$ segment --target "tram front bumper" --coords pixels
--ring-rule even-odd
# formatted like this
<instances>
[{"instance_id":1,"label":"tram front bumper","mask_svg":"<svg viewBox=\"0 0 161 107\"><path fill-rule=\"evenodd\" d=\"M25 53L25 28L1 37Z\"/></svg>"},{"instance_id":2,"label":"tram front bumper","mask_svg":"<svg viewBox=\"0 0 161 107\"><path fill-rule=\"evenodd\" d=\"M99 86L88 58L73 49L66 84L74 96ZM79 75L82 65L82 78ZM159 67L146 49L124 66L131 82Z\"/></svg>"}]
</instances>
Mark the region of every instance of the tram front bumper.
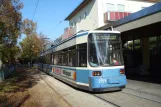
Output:
<instances>
[{"instance_id":1,"label":"tram front bumper","mask_svg":"<svg viewBox=\"0 0 161 107\"><path fill-rule=\"evenodd\" d=\"M115 90L119 90L125 87L126 83L126 76L122 75L123 76L113 77L90 77L89 80L90 89L93 90L103 90L108 91L109 90L110 91Z\"/></svg>"}]
</instances>

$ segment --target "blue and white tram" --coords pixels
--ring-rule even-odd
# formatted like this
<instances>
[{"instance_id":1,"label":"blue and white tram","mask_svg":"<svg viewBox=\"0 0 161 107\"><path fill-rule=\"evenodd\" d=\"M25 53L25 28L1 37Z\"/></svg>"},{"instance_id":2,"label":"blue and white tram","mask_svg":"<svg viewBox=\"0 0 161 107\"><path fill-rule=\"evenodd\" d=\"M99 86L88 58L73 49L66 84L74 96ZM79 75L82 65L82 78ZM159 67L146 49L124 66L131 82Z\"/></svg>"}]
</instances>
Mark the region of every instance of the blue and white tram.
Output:
<instances>
[{"instance_id":1,"label":"blue and white tram","mask_svg":"<svg viewBox=\"0 0 161 107\"><path fill-rule=\"evenodd\" d=\"M46 72L61 80L78 88L79 88L92 91L103 91L120 90L125 87L126 83L126 77L124 73L124 69L123 60L120 32L116 31L84 31L76 34L66 39L62 40L62 38L58 38L53 47L48 50L41 55L45 58L46 64L40 65L39 67Z\"/></svg>"}]
</instances>

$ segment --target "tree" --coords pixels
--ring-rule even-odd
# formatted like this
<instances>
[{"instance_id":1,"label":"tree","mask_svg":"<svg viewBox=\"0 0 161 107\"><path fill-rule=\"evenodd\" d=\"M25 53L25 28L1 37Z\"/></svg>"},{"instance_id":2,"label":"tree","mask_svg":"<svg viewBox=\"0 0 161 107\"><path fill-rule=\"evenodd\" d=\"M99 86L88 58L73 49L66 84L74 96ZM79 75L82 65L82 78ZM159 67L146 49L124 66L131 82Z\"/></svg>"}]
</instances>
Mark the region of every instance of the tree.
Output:
<instances>
[{"instance_id":1,"label":"tree","mask_svg":"<svg viewBox=\"0 0 161 107\"><path fill-rule=\"evenodd\" d=\"M17 45L16 47L17 41L17 39L20 34L21 34L20 30L22 22L22 18L21 14L20 9L23 8L23 4L18 1L20 0L1 0L0 5L0 58L4 63L13 60L15 58L15 54L14 56L15 51L17 51L16 54L19 50Z\"/></svg>"},{"instance_id":2,"label":"tree","mask_svg":"<svg viewBox=\"0 0 161 107\"><path fill-rule=\"evenodd\" d=\"M20 1L18 0L2 0L2 2L0 6L1 7L0 12L0 42L2 43L6 42L10 44L15 44L19 35L20 35L20 29L22 21L21 22L22 17L20 11L20 10L23 6L23 4L18 2Z\"/></svg>"},{"instance_id":3,"label":"tree","mask_svg":"<svg viewBox=\"0 0 161 107\"><path fill-rule=\"evenodd\" d=\"M37 58L41 50L42 44L41 46L41 42L36 31L37 25L36 23L31 20L27 19L26 18L23 22L22 27L22 32L27 36L21 41L23 42L20 42L21 49L22 51L21 58L30 59L31 62L31 64L33 59L37 59Z\"/></svg>"},{"instance_id":4,"label":"tree","mask_svg":"<svg viewBox=\"0 0 161 107\"><path fill-rule=\"evenodd\" d=\"M37 59L40 54L40 52L44 51L51 43L48 39L46 35L42 33L42 32L38 34L36 31L37 27L37 23L33 22L32 20L27 19L23 20L22 27L21 32L22 30L22 34L23 32L26 36L20 44L22 52L21 57L21 58L30 59L31 64L33 60Z\"/></svg>"},{"instance_id":5,"label":"tree","mask_svg":"<svg viewBox=\"0 0 161 107\"><path fill-rule=\"evenodd\" d=\"M47 49L49 45L53 44L52 43L49 39L48 37L47 39L47 36L41 32L39 34L39 38L41 42L41 52Z\"/></svg>"},{"instance_id":6,"label":"tree","mask_svg":"<svg viewBox=\"0 0 161 107\"><path fill-rule=\"evenodd\" d=\"M9 62L14 63L16 56L20 53L20 49L19 46L15 45L13 45L9 48L6 48L6 46L1 46L0 49L1 53L0 51L0 57L4 63L8 63Z\"/></svg>"},{"instance_id":7,"label":"tree","mask_svg":"<svg viewBox=\"0 0 161 107\"><path fill-rule=\"evenodd\" d=\"M36 31L37 25L38 24L32 21L33 20L26 19L24 21L23 19L22 29L22 33L26 34L26 36L30 36L30 35L38 33Z\"/></svg>"},{"instance_id":8,"label":"tree","mask_svg":"<svg viewBox=\"0 0 161 107\"><path fill-rule=\"evenodd\" d=\"M26 58L31 60L36 59L37 59L38 56L40 52L41 48L41 42L37 35L36 34L32 34L34 35L26 36L27 37L23 39L21 43L20 41L20 44L22 51L21 57L26 59Z\"/></svg>"}]
</instances>

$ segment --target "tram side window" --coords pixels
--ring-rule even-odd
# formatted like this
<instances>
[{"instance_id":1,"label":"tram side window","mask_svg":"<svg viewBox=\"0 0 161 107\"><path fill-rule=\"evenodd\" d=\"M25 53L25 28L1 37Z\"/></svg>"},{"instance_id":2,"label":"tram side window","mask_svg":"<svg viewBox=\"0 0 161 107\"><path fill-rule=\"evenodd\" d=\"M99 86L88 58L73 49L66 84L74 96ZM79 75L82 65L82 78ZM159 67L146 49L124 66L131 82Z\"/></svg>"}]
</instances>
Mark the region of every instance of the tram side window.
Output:
<instances>
[{"instance_id":1,"label":"tram side window","mask_svg":"<svg viewBox=\"0 0 161 107\"><path fill-rule=\"evenodd\" d=\"M48 64L49 64L49 54L45 55L45 63Z\"/></svg>"},{"instance_id":2,"label":"tram side window","mask_svg":"<svg viewBox=\"0 0 161 107\"><path fill-rule=\"evenodd\" d=\"M48 60L47 64L50 64L50 54L48 54Z\"/></svg>"},{"instance_id":3,"label":"tram side window","mask_svg":"<svg viewBox=\"0 0 161 107\"><path fill-rule=\"evenodd\" d=\"M44 61L45 65L47 63L47 59L45 54L44 56Z\"/></svg>"},{"instance_id":4,"label":"tram side window","mask_svg":"<svg viewBox=\"0 0 161 107\"><path fill-rule=\"evenodd\" d=\"M62 55L61 51L57 52L56 51L54 61L54 65L62 65Z\"/></svg>"},{"instance_id":5,"label":"tram side window","mask_svg":"<svg viewBox=\"0 0 161 107\"><path fill-rule=\"evenodd\" d=\"M40 58L40 63L45 63L45 57L43 56L41 57Z\"/></svg>"},{"instance_id":6,"label":"tram side window","mask_svg":"<svg viewBox=\"0 0 161 107\"><path fill-rule=\"evenodd\" d=\"M42 56L38 58L38 62L40 63L44 63L44 56Z\"/></svg>"},{"instance_id":7,"label":"tram side window","mask_svg":"<svg viewBox=\"0 0 161 107\"><path fill-rule=\"evenodd\" d=\"M62 62L63 67L64 66L68 65L68 50L66 49L67 50L63 50L62 53L62 59L63 57Z\"/></svg>"},{"instance_id":8,"label":"tram side window","mask_svg":"<svg viewBox=\"0 0 161 107\"><path fill-rule=\"evenodd\" d=\"M54 53L52 53L52 64L54 64Z\"/></svg>"},{"instance_id":9,"label":"tram side window","mask_svg":"<svg viewBox=\"0 0 161 107\"><path fill-rule=\"evenodd\" d=\"M87 67L87 43L82 44L78 45L78 66L81 67Z\"/></svg>"},{"instance_id":10,"label":"tram side window","mask_svg":"<svg viewBox=\"0 0 161 107\"><path fill-rule=\"evenodd\" d=\"M68 66L76 67L76 60L77 62L76 57L76 48L74 46L73 48L69 48L69 61Z\"/></svg>"},{"instance_id":11,"label":"tram side window","mask_svg":"<svg viewBox=\"0 0 161 107\"><path fill-rule=\"evenodd\" d=\"M48 54L51 56L49 56L50 60L49 58L50 61L50 64L52 64L52 53Z\"/></svg>"},{"instance_id":12,"label":"tram side window","mask_svg":"<svg viewBox=\"0 0 161 107\"><path fill-rule=\"evenodd\" d=\"M58 60L59 58L58 62L58 65L62 65L62 52L60 50L58 54Z\"/></svg>"},{"instance_id":13,"label":"tram side window","mask_svg":"<svg viewBox=\"0 0 161 107\"><path fill-rule=\"evenodd\" d=\"M58 55L55 51L54 56L54 65L58 65L57 64L58 56L57 58Z\"/></svg>"},{"instance_id":14,"label":"tram side window","mask_svg":"<svg viewBox=\"0 0 161 107\"><path fill-rule=\"evenodd\" d=\"M47 65L47 59L48 61L47 56L47 55L45 55L45 62Z\"/></svg>"},{"instance_id":15,"label":"tram side window","mask_svg":"<svg viewBox=\"0 0 161 107\"><path fill-rule=\"evenodd\" d=\"M50 54L48 54L47 57L47 64L50 64Z\"/></svg>"}]
</instances>

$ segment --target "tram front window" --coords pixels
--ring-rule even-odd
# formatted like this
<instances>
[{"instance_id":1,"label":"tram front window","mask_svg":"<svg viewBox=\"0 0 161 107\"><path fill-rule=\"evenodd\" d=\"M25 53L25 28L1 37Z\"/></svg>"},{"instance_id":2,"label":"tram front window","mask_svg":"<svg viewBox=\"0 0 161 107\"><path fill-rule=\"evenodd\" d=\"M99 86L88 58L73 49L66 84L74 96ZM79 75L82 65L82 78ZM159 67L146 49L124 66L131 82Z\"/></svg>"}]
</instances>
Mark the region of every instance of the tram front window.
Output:
<instances>
[{"instance_id":1,"label":"tram front window","mask_svg":"<svg viewBox=\"0 0 161 107\"><path fill-rule=\"evenodd\" d=\"M88 40L89 46L89 55L88 59L90 64L92 67L101 66L118 66L123 65L123 60L122 56L121 43L120 34L114 33L93 33L89 34Z\"/></svg>"}]
</instances>

